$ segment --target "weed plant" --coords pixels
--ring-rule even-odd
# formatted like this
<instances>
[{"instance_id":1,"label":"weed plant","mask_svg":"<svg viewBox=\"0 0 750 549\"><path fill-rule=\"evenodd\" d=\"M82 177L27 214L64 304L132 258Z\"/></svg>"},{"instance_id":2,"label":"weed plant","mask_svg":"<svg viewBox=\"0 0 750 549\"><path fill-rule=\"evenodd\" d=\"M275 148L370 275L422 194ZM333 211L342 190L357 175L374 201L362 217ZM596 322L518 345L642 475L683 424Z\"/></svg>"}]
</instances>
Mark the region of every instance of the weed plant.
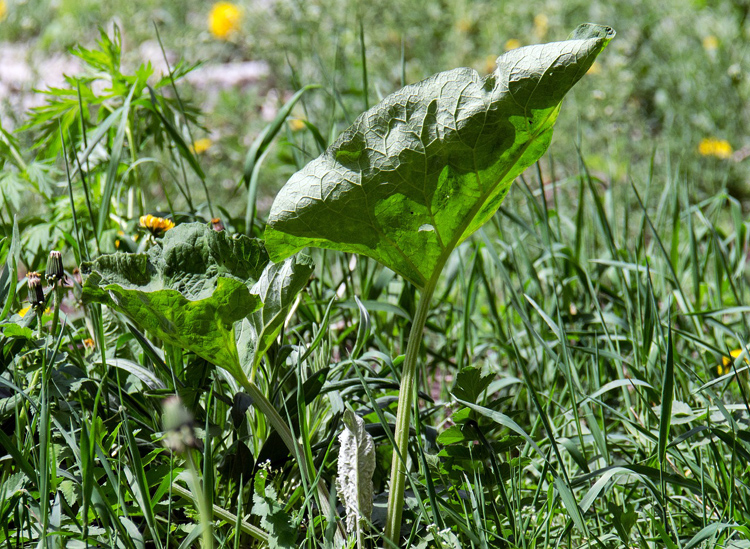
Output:
<instances>
[{"instance_id":1,"label":"weed plant","mask_svg":"<svg viewBox=\"0 0 750 549\"><path fill-rule=\"evenodd\" d=\"M115 249L159 255L172 231L219 217L230 243L261 233L265 220L254 212L257 186L271 142L286 133L291 159L299 168L325 146L341 121L319 97L337 98L336 86L300 92L250 147L244 169L234 168L243 207L230 211L215 205L191 136L197 113L179 90L180 68L157 84L145 66L131 75L120 71L118 37L104 34L98 48L78 50L90 67L97 67L110 91L100 94L86 77L68 79L68 88L48 94L45 106L30 115L25 135L2 133L3 191L0 291L0 538L7 547L188 547L200 542L217 547L341 546L335 486L342 416L348 406L362 418L375 443L374 510L365 546L390 546L384 537L394 425L407 335L417 310L417 289L368 257L313 249L314 274L301 290L277 294L275 314L266 314L273 292L263 292L263 306L249 322L255 334L270 334L261 353L251 348L253 370L242 370L293 431L297 445L289 449L243 381L194 346L167 338L163 327L145 328L109 306L83 300L80 265ZM658 153L630 177L590 168L587 135L568 132L577 169L555 148L517 179L496 216L451 254L435 289L417 359L418 387L407 451L404 511L397 545L408 547L747 547L750 543L748 356L748 259L750 252L746 206L728 191L731 180L710 193L684 170L675 153ZM45 289L45 302L38 301L30 271L52 272L48 250L61 249L66 278ZM34 186L39 217L28 217L6 197ZM160 210L178 226L165 232L138 225L139 216ZM309 108L305 130L294 133L284 125L295 106ZM36 149L21 144L32 134ZM152 194L157 181L166 196ZM260 296L254 283L246 295ZM607 163L598 150L594 162Z\"/></svg>"}]
</instances>

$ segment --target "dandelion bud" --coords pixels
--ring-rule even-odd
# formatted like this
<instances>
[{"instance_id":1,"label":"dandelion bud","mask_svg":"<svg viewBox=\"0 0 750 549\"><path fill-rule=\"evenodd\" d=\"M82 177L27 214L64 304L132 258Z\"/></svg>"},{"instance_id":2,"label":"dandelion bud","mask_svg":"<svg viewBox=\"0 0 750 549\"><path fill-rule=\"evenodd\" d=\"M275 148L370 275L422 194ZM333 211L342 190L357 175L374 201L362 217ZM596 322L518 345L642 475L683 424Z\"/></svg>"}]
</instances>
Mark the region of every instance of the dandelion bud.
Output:
<instances>
[{"instance_id":1,"label":"dandelion bud","mask_svg":"<svg viewBox=\"0 0 750 549\"><path fill-rule=\"evenodd\" d=\"M186 409L179 398L175 396L165 400L163 404L163 412L162 421L166 436L165 435L164 442L165 446L175 453L180 453L184 452L189 448L194 448L198 446L193 427L193 418L189 411Z\"/></svg>"},{"instance_id":2,"label":"dandelion bud","mask_svg":"<svg viewBox=\"0 0 750 549\"><path fill-rule=\"evenodd\" d=\"M27 276L27 282L29 297L29 301L32 307L36 310L43 310L46 305L46 300L45 298L40 274L36 272L30 272Z\"/></svg>"},{"instance_id":3,"label":"dandelion bud","mask_svg":"<svg viewBox=\"0 0 750 549\"><path fill-rule=\"evenodd\" d=\"M54 250L50 252L49 257L46 274L47 283L50 285L55 285L56 283L64 281L65 277L62 259L60 251Z\"/></svg>"},{"instance_id":4,"label":"dandelion bud","mask_svg":"<svg viewBox=\"0 0 750 549\"><path fill-rule=\"evenodd\" d=\"M211 221L212 229L216 231L221 231L225 230L225 226L220 218L213 218Z\"/></svg>"}]
</instances>

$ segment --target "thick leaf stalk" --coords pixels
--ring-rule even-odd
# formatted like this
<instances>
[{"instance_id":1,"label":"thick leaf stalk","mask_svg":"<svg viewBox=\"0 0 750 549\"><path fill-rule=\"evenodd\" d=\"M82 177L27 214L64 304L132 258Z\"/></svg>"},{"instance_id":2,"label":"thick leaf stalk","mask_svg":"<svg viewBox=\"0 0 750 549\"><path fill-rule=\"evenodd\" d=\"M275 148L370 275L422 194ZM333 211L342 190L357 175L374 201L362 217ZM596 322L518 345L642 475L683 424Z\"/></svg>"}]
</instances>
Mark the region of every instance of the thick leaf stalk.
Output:
<instances>
[{"instance_id":1,"label":"thick leaf stalk","mask_svg":"<svg viewBox=\"0 0 750 549\"><path fill-rule=\"evenodd\" d=\"M391 471L391 483L387 511L386 538L394 541L398 540L400 530L404 499L409 430L417 377L417 361L421 345L422 335L429 311L430 302L435 289L438 277L434 276L424 289L420 297L410 332L403 366L398 405L396 424L396 429L394 435L395 445Z\"/></svg>"}]
</instances>

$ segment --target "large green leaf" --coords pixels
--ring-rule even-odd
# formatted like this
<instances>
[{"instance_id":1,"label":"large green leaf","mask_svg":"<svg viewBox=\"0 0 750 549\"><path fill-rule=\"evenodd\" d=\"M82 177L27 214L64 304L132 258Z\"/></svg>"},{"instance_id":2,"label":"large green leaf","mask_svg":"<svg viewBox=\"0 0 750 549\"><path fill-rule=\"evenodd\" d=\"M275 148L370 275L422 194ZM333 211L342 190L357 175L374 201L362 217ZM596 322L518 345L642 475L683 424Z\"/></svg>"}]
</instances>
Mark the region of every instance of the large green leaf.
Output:
<instances>
[{"instance_id":1,"label":"large green leaf","mask_svg":"<svg viewBox=\"0 0 750 549\"><path fill-rule=\"evenodd\" d=\"M272 260L283 259L308 245L370 255L422 288L440 270L450 252L494 214L517 176L546 152L563 97L586 72L615 33L610 27L588 24L580 26L567 41L514 49L498 58L496 71L482 79L474 69L462 68L441 73L395 92L364 114L323 154L293 176L278 195L272 207L266 231L266 243Z\"/></svg>"},{"instance_id":2,"label":"large green leaf","mask_svg":"<svg viewBox=\"0 0 750 549\"><path fill-rule=\"evenodd\" d=\"M234 324L259 308L262 300L250 292L268 263L268 257L261 241L242 236L233 238L223 231L218 232L203 224L194 223L181 225L167 232L163 240L146 253L106 255L83 265L84 273L88 273L83 290L83 300L105 303L130 317L137 325L170 344L183 347L235 374L241 373L234 334Z\"/></svg>"}]
</instances>

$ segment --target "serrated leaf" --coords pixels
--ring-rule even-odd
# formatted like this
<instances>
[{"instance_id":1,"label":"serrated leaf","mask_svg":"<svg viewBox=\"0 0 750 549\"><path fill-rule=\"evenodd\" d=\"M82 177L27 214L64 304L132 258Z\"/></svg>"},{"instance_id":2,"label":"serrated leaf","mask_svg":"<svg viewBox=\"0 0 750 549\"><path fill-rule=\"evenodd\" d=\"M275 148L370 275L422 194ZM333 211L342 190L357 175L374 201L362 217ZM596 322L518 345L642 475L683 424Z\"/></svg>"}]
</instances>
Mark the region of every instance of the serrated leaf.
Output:
<instances>
[{"instance_id":1,"label":"serrated leaf","mask_svg":"<svg viewBox=\"0 0 750 549\"><path fill-rule=\"evenodd\" d=\"M0 501L5 501L22 492L24 488L24 486L28 479L24 474L19 472L19 473L10 474L7 479L0 488Z\"/></svg>"},{"instance_id":2,"label":"serrated leaf","mask_svg":"<svg viewBox=\"0 0 750 549\"><path fill-rule=\"evenodd\" d=\"M513 180L546 151L563 97L584 74L614 35L612 28L589 24L580 26L567 41L515 49L498 58L496 71L482 79L475 70L461 68L441 73L397 91L360 116L327 151L294 175L276 197L268 221L265 238L273 261L280 260L309 245L369 255L421 287L438 272L453 249L493 215L507 193Z\"/></svg>"},{"instance_id":3,"label":"serrated leaf","mask_svg":"<svg viewBox=\"0 0 750 549\"><path fill-rule=\"evenodd\" d=\"M481 369L473 367L466 367L459 372L456 379L456 383L452 393L456 398L476 403L483 391L487 388L494 378L493 374L482 375Z\"/></svg>"},{"instance_id":4,"label":"serrated leaf","mask_svg":"<svg viewBox=\"0 0 750 549\"><path fill-rule=\"evenodd\" d=\"M279 501L276 491L272 486L266 484L266 472L261 469L256 476L254 487L252 514L260 517L261 527L268 532L268 545L270 549L296 549L296 532L292 529L290 518Z\"/></svg>"},{"instance_id":5,"label":"serrated leaf","mask_svg":"<svg viewBox=\"0 0 750 549\"><path fill-rule=\"evenodd\" d=\"M23 326L15 324L7 324L2 326L2 333L4 337L9 338L16 338L29 340L33 340L35 337L34 331L30 328Z\"/></svg>"},{"instance_id":6,"label":"serrated leaf","mask_svg":"<svg viewBox=\"0 0 750 549\"><path fill-rule=\"evenodd\" d=\"M66 501L71 507L76 505L80 498L80 485L73 482L73 481L67 479L60 482L59 487L60 492L62 493Z\"/></svg>"},{"instance_id":7,"label":"serrated leaf","mask_svg":"<svg viewBox=\"0 0 750 549\"><path fill-rule=\"evenodd\" d=\"M437 438L437 443L441 445L448 445L463 442L466 438L460 425L454 425L443 431L439 434Z\"/></svg>"},{"instance_id":8,"label":"serrated leaf","mask_svg":"<svg viewBox=\"0 0 750 549\"><path fill-rule=\"evenodd\" d=\"M234 323L256 310L261 304L260 297L250 294L250 289L256 283L269 259L261 242L247 237L232 238L223 231L213 231L207 224L183 224L167 232L162 241L143 254L119 254L106 255L82 266L87 276L83 290L84 301L104 303L122 312L143 329L171 344L191 350L208 361L232 372L239 372L239 362L234 333Z\"/></svg>"},{"instance_id":9,"label":"serrated leaf","mask_svg":"<svg viewBox=\"0 0 750 549\"><path fill-rule=\"evenodd\" d=\"M6 261L0 276L0 296L4 303L0 312L0 321L4 320L9 314L15 298L18 276L19 250L19 241L20 241L17 217L14 217L10 247L7 254Z\"/></svg>"}]
</instances>

